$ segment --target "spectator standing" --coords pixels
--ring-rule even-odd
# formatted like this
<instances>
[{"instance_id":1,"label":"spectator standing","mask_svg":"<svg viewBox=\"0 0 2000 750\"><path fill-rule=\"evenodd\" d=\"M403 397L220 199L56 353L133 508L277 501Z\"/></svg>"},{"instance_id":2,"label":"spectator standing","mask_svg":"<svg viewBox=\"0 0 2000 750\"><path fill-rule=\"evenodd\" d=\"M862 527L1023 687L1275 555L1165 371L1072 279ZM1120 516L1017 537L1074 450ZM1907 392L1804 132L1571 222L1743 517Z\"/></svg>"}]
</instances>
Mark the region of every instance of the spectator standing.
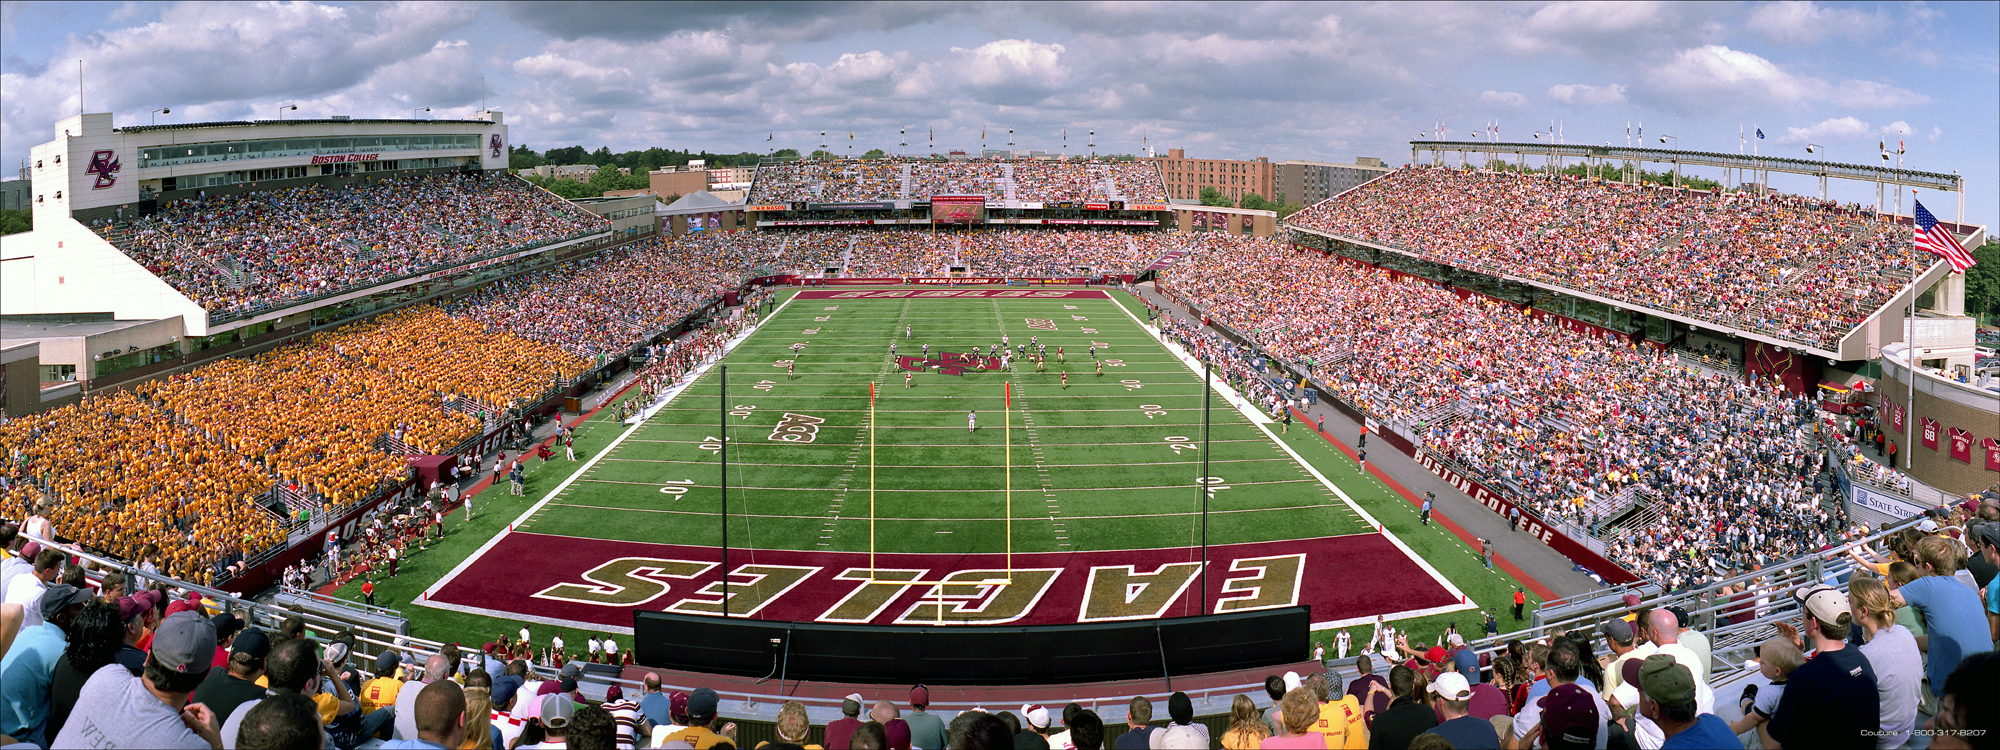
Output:
<instances>
[{"instance_id":1,"label":"spectator standing","mask_svg":"<svg viewBox=\"0 0 2000 750\"><path fill-rule=\"evenodd\" d=\"M1958 555L1953 542L1939 537L1927 537L1916 544L1917 563L1923 575L1891 591L1891 598L1898 605L1908 604L1921 616L1926 635L1918 638L1918 646L1928 652L1927 676L1932 686L1942 685L1964 655L1992 649L1993 639L1990 624L1976 594L1955 579Z\"/></svg>"},{"instance_id":2,"label":"spectator standing","mask_svg":"<svg viewBox=\"0 0 2000 750\"><path fill-rule=\"evenodd\" d=\"M911 746L920 750L945 750L945 728L943 722L936 716L925 711L930 701L928 686L917 685L912 688L910 695L911 713L906 720L910 728Z\"/></svg>"},{"instance_id":3,"label":"spectator standing","mask_svg":"<svg viewBox=\"0 0 2000 750\"><path fill-rule=\"evenodd\" d=\"M1470 715L1468 707L1473 692L1464 677L1456 672L1446 672L1429 686L1430 693L1437 702L1437 712L1444 720L1425 733L1438 735L1447 739L1452 747L1462 750L1499 750L1499 739L1491 721Z\"/></svg>"},{"instance_id":4,"label":"spectator standing","mask_svg":"<svg viewBox=\"0 0 2000 750\"><path fill-rule=\"evenodd\" d=\"M0 663L0 733L24 742L46 746L49 740L46 731L53 676L57 664L68 648L68 633L76 617L93 597L88 591L61 584L46 587L36 605L40 624L22 629ZM203 658L203 675L210 659ZM77 706L83 705L80 692Z\"/></svg>"},{"instance_id":5,"label":"spectator standing","mask_svg":"<svg viewBox=\"0 0 2000 750\"><path fill-rule=\"evenodd\" d=\"M1858 646L1876 675L1882 737L1877 737L1877 749L1897 748L1908 742L1914 729L1921 696L1924 667L1922 655L1915 638L1906 628L1896 623L1896 613L1886 585L1874 578L1855 576L1849 583L1848 601L1856 627L1850 630L1849 644Z\"/></svg>"},{"instance_id":6,"label":"spectator standing","mask_svg":"<svg viewBox=\"0 0 2000 750\"><path fill-rule=\"evenodd\" d=\"M1387 710L1392 702L1393 695L1387 680L1373 672L1371 656L1364 654L1355 658L1355 664L1358 674L1357 678L1346 686L1346 694L1357 699L1361 707L1365 724L1372 729L1374 719L1382 712Z\"/></svg>"},{"instance_id":7,"label":"spectator standing","mask_svg":"<svg viewBox=\"0 0 2000 750\"><path fill-rule=\"evenodd\" d=\"M1340 692L1340 676L1334 671L1312 675L1304 680L1305 687L1315 696L1317 713L1314 730L1326 738L1326 747L1338 750L1342 748L1365 749L1367 742L1367 731L1360 704L1357 699Z\"/></svg>"},{"instance_id":8,"label":"spectator standing","mask_svg":"<svg viewBox=\"0 0 2000 750\"><path fill-rule=\"evenodd\" d=\"M1600 624L1597 631L1604 636L1612 657L1610 661L1604 668L1605 683L1602 687L1604 695L1610 695L1623 684L1622 668L1627 661L1642 660L1653 653L1656 647L1648 641L1638 640L1632 624L1622 619L1612 619Z\"/></svg>"},{"instance_id":9,"label":"spectator standing","mask_svg":"<svg viewBox=\"0 0 2000 750\"><path fill-rule=\"evenodd\" d=\"M1407 747L1416 736L1427 732L1439 723L1432 708L1423 701L1427 686L1417 671L1405 665L1397 665L1390 670L1388 681L1394 698L1389 708L1377 716L1371 727L1369 750L1387 750Z\"/></svg>"},{"instance_id":10,"label":"spectator standing","mask_svg":"<svg viewBox=\"0 0 2000 750\"><path fill-rule=\"evenodd\" d=\"M1782 745L1795 748L1849 748L1873 750L1876 739L1864 733L1881 729L1877 676L1867 658L1858 649L1849 647L1844 640L1854 623L1847 598L1831 587L1822 584L1798 589L1793 596L1805 609L1803 633L1817 653L1792 674L1769 725L1769 734Z\"/></svg>"},{"instance_id":11,"label":"spectator standing","mask_svg":"<svg viewBox=\"0 0 2000 750\"><path fill-rule=\"evenodd\" d=\"M219 722L226 722L241 704L264 697L265 690L255 683L264 676L266 659L271 645L268 637L261 629L249 629L235 637L228 666L222 670L211 669L203 683L191 694L190 701L208 706Z\"/></svg>"},{"instance_id":12,"label":"spectator standing","mask_svg":"<svg viewBox=\"0 0 2000 750\"><path fill-rule=\"evenodd\" d=\"M23 548L23 557L32 561L32 568L26 572L18 574L8 582L5 603L20 604L23 608L25 616L21 627L23 631L43 623L44 619L39 606L46 592L61 574L65 556L60 550L43 547L37 543L31 542Z\"/></svg>"},{"instance_id":13,"label":"spectator standing","mask_svg":"<svg viewBox=\"0 0 2000 750\"><path fill-rule=\"evenodd\" d=\"M211 667L215 640L213 623L197 612L183 612L165 618L155 633L143 675L135 677L120 664L102 666L84 686L71 717L61 733L46 745L51 748L87 748L122 747L206 749L225 746L218 732L220 721L203 705L189 702L189 695L201 684Z\"/></svg>"},{"instance_id":14,"label":"spectator standing","mask_svg":"<svg viewBox=\"0 0 2000 750\"><path fill-rule=\"evenodd\" d=\"M1150 747L1150 737L1157 729L1150 726L1153 708L1149 699L1142 695L1135 696L1128 702L1127 729L1115 739L1113 747L1117 750L1145 750ZM1254 714L1254 702L1251 708ZM1232 703L1232 713L1235 707Z\"/></svg>"}]
</instances>

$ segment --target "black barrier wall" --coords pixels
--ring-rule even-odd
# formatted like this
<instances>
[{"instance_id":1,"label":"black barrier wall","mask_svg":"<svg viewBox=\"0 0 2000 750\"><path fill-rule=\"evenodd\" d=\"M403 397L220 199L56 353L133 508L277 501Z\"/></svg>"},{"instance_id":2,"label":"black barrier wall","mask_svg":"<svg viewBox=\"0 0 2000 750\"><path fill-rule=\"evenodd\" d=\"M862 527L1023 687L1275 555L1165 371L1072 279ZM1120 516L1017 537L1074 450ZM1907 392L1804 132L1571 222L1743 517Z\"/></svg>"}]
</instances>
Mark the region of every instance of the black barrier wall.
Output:
<instances>
[{"instance_id":1,"label":"black barrier wall","mask_svg":"<svg viewBox=\"0 0 2000 750\"><path fill-rule=\"evenodd\" d=\"M1296 662L1308 652L1310 616L1307 606L1232 614L1126 622L1024 627L987 626L899 627L758 621L635 610L635 659L644 666L728 675L767 676L823 682L978 685L1048 684L1154 678L1258 668Z\"/></svg>"}]
</instances>

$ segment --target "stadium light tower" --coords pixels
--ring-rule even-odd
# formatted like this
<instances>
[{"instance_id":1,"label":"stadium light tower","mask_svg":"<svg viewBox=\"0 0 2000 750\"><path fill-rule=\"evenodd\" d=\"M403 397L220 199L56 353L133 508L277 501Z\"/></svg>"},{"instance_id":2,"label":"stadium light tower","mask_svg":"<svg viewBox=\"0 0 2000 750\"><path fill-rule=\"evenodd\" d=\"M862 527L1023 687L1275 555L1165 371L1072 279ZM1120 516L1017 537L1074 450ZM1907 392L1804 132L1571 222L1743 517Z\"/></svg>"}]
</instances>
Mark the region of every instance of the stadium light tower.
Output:
<instances>
[{"instance_id":1,"label":"stadium light tower","mask_svg":"<svg viewBox=\"0 0 2000 750\"><path fill-rule=\"evenodd\" d=\"M151 111L152 117L152 124L157 124L157 116L160 114L171 114L171 108L164 107L157 109Z\"/></svg>"},{"instance_id":2,"label":"stadium light tower","mask_svg":"<svg viewBox=\"0 0 2000 750\"><path fill-rule=\"evenodd\" d=\"M1828 161L1826 147L1822 145L1808 143L1806 149L1808 154L1816 154L1821 157L1820 187L1819 196L1823 201L1826 197L1827 191L1828 170L1827 165Z\"/></svg>"},{"instance_id":3,"label":"stadium light tower","mask_svg":"<svg viewBox=\"0 0 2000 750\"><path fill-rule=\"evenodd\" d=\"M1674 160L1674 169L1675 187L1681 187L1680 159L1677 156ZM1674 150L1678 150L1678 137L1673 135L1661 135L1659 141L1662 144L1666 144L1668 139L1673 139Z\"/></svg>"},{"instance_id":4,"label":"stadium light tower","mask_svg":"<svg viewBox=\"0 0 2000 750\"><path fill-rule=\"evenodd\" d=\"M281 104L278 108L278 119L282 121L286 111L295 111L299 108L294 104Z\"/></svg>"}]
</instances>

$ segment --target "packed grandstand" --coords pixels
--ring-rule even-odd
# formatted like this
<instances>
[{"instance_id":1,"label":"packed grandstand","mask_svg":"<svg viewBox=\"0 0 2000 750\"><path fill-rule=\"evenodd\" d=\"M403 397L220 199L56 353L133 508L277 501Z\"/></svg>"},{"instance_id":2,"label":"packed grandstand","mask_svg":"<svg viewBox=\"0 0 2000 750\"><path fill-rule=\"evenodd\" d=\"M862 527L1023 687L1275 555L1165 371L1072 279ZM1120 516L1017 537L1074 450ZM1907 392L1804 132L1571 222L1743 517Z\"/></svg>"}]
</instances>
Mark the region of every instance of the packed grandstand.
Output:
<instances>
[{"instance_id":1,"label":"packed grandstand","mask_svg":"<svg viewBox=\"0 0 2000 750\"><path fill-rule=\"evenodd\" d=\"M869 159L815 159L765 163L758 168L748 201L752 204L779 203L836 203L911 200L922 202L936 195L983 195L990 201L1017 201L1035 203L1102 200L1116 200L1163 205L1168 197L1158 168L1148 163L1081 158L1069 159L962 160L898 158Z\"/></svg>"},{"instance_id":2,"label":"packed grandstand","mask_svg":"<svg viewBox=\"0 0 2000 750\"><path fill-rule=\"evenodd\" d=\"M473 440L626 354L647 353L640 388L681 383L739 321L713 321L677 341L670 333L773 269L890 278L966 273L1016 277L1133 275L1161 257L1184 255L1154 286L1182 307L1158 309L1161 336L1212 358L1265 411L1287 416L1297 397L1249 355L1291 363L1328 397L1418 437L1421 447L1540 515L1597 536L1610 559L1652 585L1593 620L1508 641L1377 630L1358 651L1385 655L1380 676L1347 659L1320 675L1273 675L1268 696L1237 698L1211 739L1183 693L1166 701L1167 727L1145 739L1151 706L1136 700L1118 710L1152 747L1404 747L1428 727L1473 715L1513 741L1561 716L1587 738L1551 737L1548 746L1593 746L1622 731L1635 747L1662 747L1658 725L1677 723L1681 704L1738 700L1706 689L1713 665L1704 628L1741 654L1752 619L1790 608L1785 584L1837 580L1848 592L1808 596L1802 636L1749 640L1779 688L1802 648L1839 653L1833 620L1867 621L1870 635L1922 622L1932 645L1880 670L1876 728L1904 741L1918 728L1920 702L1942 726L1991 726L1992 637L1970 580L2000 556L2000 493L1991 491L1888 533L1858 524L1835 504L1827 448L1848 442L1814 400L1768 380L1688 367L1669 343L1574 328L1516 305L1272 239L1216 232L1015 230L798 230L657 236L319 333L253 357L222 360L0 424L0 518L97 561L76 586L102 586L103 602L56 583L66 555L0 529L8 560L0 585L30 574L60 602L32 610L69 631L67 670L107 669L131 628L179 645L191 610L231 631L287 611L182 592L217 585L412 478L411 455L464 456L473 476L490 461ZM1402 249L1426 259L1546 282L1828 348L1909 281L1910 235L1881 217L1794 197L1747 197L1465 170L1411 167L1291 216L1297 227ZM515 179L450 175L198 198L169 206L153 217L96 228L119 248L214 313L270 308L594 230L602 220ZM713 690L582 693L578 663L629 664L633 651L464 632L383 642L301 618L271 640L337 640L332 693L363 696L369 684L431 694L419 681L456 673L500 744L571 730L570 746L701 744L718 708ZM831 159L763 164L749 203L892 201L961 193L1012 201L1166 200L1156 168L1130 162ZM966 712L950 724L901 720L878 704L870 713L890 746L1094 747L1125 731L1083 706ZM347 697L324 720L342 748L379 736L416 737L420 708ZM50 679L21 679L10 651L0 735L60 746L65 723L15 704L54 701ZM414 528L334 544L316 580L347 579L437 511L417 492L380 514L418 518ZM1779 722L1760 731L1813 747L1798 713L1752 694L1737 714ZM788 702L776 713L776 740L850 747L831 727L808 729L804 706ZM1607 730L1605 700L1638 707L1625 683L1674 708ZM1831 548L1841 576L1783 578ZM293 666L270 658L273 687L317 682ZM1353 721L1307 722L1347 704ZM117 565L173 579L148 586ZM1646 513L1610 517L1636 502Z\"/></svg>"}]
</instances>

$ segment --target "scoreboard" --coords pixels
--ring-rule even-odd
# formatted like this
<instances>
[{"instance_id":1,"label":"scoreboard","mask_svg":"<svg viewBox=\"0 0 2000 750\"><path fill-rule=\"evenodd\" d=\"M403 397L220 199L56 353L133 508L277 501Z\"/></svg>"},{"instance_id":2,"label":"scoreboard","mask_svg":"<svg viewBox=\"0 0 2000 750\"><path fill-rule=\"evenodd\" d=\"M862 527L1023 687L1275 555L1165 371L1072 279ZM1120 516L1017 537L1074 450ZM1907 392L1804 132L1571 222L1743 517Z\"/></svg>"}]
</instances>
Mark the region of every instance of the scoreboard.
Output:
<instances>
[{"instance_id":1,"label":"scoreboard","mask_svg":"<svg viewBox=\"0 0 2000 750\"><path fill-rule=\"evenodd\" d=\"M931 220L933 224L949 224L964 225L983 224L985 220L985 195L938 195L931 198Z\"/></svg>"}]
</instances>

